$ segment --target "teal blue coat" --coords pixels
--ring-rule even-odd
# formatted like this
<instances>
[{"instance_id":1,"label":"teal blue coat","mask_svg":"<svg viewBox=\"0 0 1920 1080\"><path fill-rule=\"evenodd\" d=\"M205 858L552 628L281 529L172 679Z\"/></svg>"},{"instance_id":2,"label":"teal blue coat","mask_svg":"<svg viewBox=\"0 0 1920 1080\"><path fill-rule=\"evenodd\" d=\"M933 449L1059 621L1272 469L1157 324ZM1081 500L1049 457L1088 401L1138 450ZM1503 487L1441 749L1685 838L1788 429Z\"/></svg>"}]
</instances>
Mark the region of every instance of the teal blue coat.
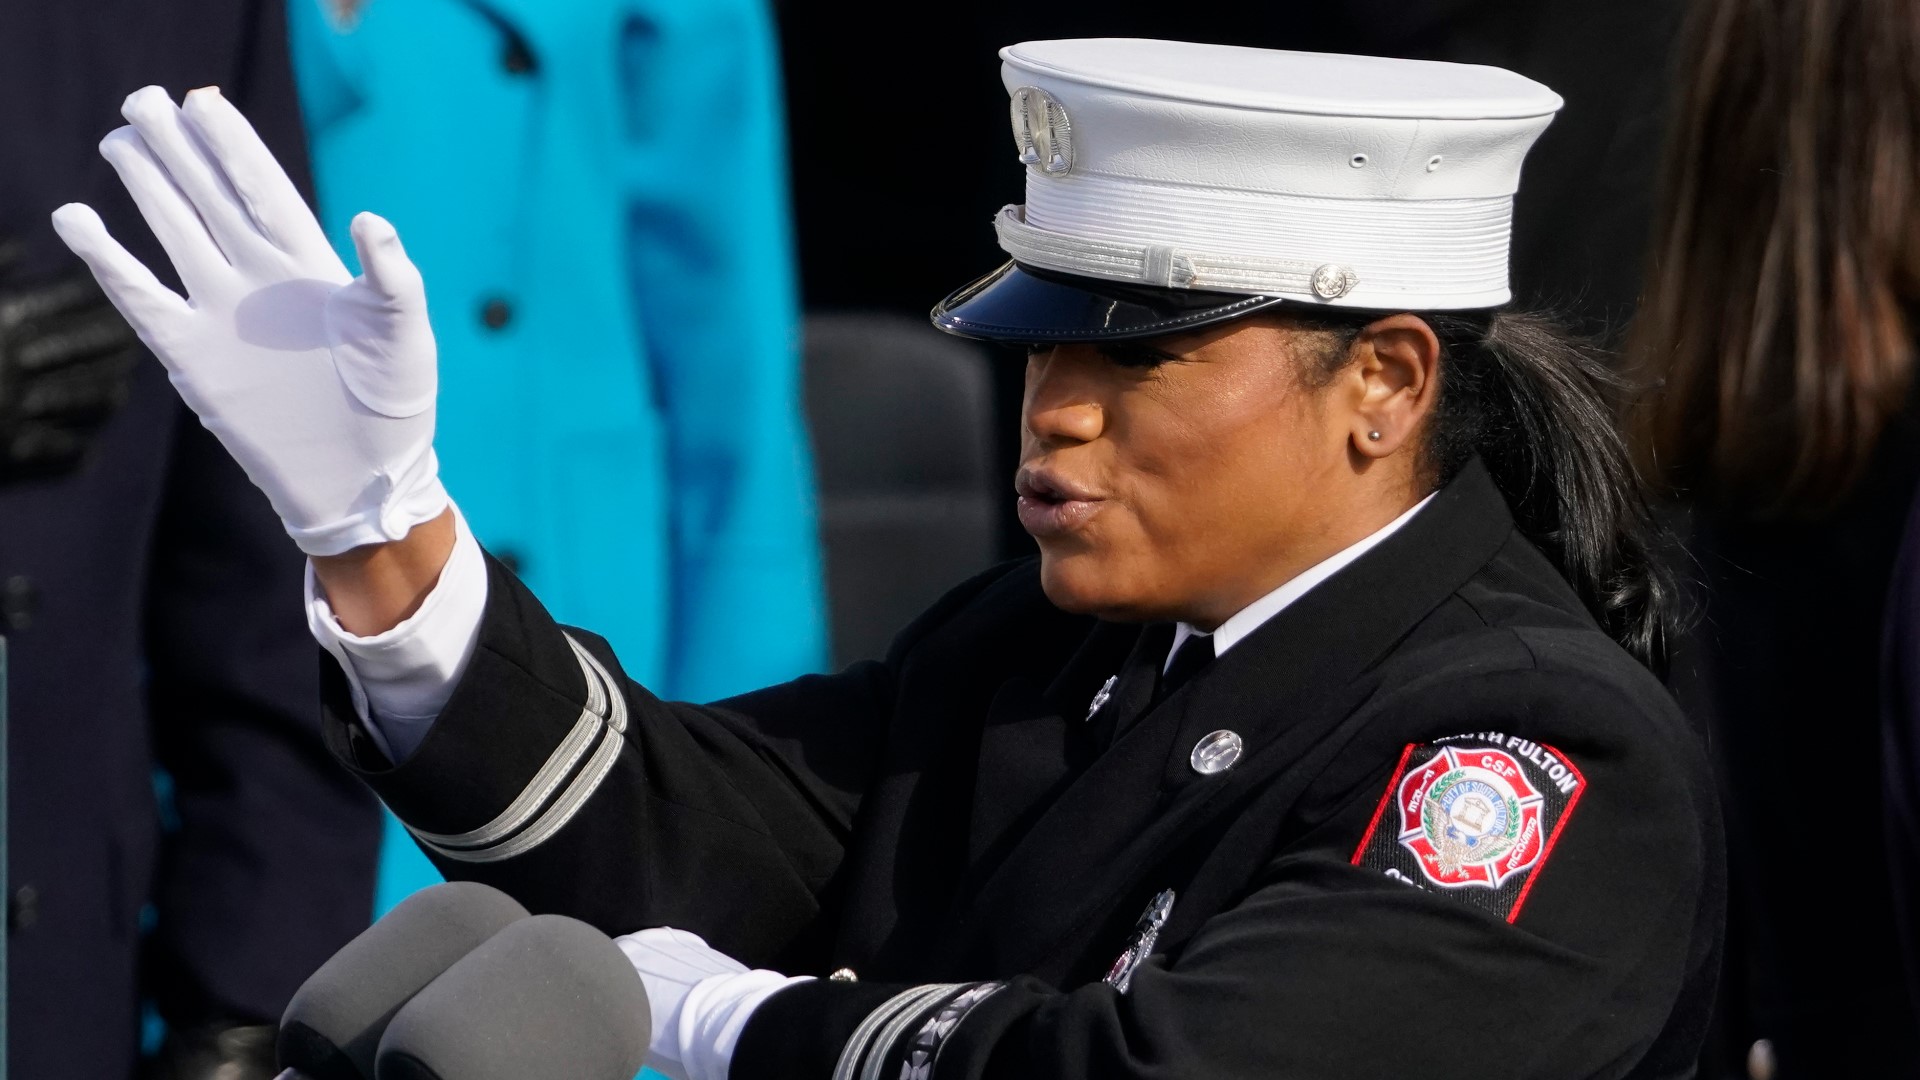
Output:
<instances>
[{"instance_id":1,"label":"teal blue coat","mask_svg":"<svg viewBox=\"0 0 1920 1080\"><path fill-rule=\"evenodd\" d=\"M606 635L636 678L665 696L703 701L784 680L825 662L825 626L810 463L801 414L797 303L793 276L777 54L765 0L291 0L295 65L311 136L321 220L351 264L346 222L363 208L388 216L424 273L441 359L438 447L446 485L484 545L507 554L557 617Z\"/></svg>"}]
</instances>

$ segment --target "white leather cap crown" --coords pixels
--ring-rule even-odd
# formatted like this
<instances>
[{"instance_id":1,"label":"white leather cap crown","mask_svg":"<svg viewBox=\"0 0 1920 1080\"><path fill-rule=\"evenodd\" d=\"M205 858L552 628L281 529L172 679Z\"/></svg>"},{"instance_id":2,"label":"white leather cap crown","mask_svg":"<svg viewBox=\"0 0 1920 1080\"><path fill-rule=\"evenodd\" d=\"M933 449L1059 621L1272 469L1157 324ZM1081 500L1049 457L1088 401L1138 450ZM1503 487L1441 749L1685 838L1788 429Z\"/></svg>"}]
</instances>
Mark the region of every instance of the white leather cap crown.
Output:
<instances>
[{"instance_id":1,"label":"white leather cap crown","mask_svg":"<svg viewBox=\"0 0 1920 1080\"><path fill-rule=\"evenodd\" d=\"M1391 310L1473 309L1506 303L1512 202L1525 154L1563 102L1551 89L1495 67L1132 39L1030 41L1001 50L1017 149L1027 166L1026 204L1004 208L996 222L1001 245L1019 264L1139 285L1286 297L1316 304Z\"/></svg>"}]
</instances>

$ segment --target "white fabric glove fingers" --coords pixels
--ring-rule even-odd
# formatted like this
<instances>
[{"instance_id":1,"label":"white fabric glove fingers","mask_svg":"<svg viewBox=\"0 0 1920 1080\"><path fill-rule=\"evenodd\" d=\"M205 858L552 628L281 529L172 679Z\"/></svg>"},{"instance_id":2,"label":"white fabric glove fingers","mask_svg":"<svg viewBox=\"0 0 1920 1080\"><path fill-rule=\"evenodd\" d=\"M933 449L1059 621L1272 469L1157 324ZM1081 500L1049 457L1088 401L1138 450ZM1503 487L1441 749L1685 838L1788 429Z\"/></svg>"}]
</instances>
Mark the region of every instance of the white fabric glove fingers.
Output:
<instances>
[{"instance_id":1,"label":"white fabric glove fingers","mask_svg":"<svg viewBox=\"0 0 1920 1080\"><path fill-rule=\"evenodd\" d=\"M797 982L812 981L805 977L794 979L769 970L753 970L741 974L721 975L705 979L688 992L677 1015L676 1045L687 1080L727 1080L734 1050L753 1012L770 996Z\"/></svg>"},{"instance_id":2,"label":"white fabric glove fingers","mask_svg":"<svg viewBox=\"0 0 1920 1080\"><path fill-rule=\"evenodd\" d=\"M774 993L798 981L771 971L753 970L708 945L698 934L659 926L615 939L634 967L646 989L653 1024L647 1065L679 1080L725 1080L738 1039L753 1011Z\"/></svg>"},{"instance_id":3,"label":"white fabric glove fingers","mask_svg":"<svg viewBox=\"0 0 1920 1080\"><path fill-rule=\"evenodd\" d=\"M190 316L191 310L186 301L160 282L148 267L128 252L108 231L104 223L90 206L69 202L52 213L52 224L62 241L86 263L107 296L145 342L165 360L166 354L158 348L157 341L165 338L169 320Z\"/></svg>"},{"instance_id":4,"label":"white fabric glove fingers","mask_svg":"<svg viewBox=\"0 0 1920 1080\"><path fill-rule=\"evenodd\" d=\"M687 988L712 975L745 972L747 968L713 949L698 936L684 931L663 927L652 928L618 938L617 942L638 971L647 977L666 981Z\"/></svg>"},{"instance_id":5,"label":"white fabric glove fingers","mask_svg":"<svg viewBox=\"0 0 1920 1080\"><path fill-rule=\"evenodd\" d=\"M230 270L229 264L189 201L166 172L138 132L129 126L112 130L100 143L100 152L115 169L141 213L173 263L190 298L215 288Z\"/></svg>"},{"instance_id":6,"label":"white fabric glove fingers","mask_svg":"<svg viewBox=\"0 0 1920 1080\"><path fill-rule=\"evenodd\" d=\"M366 279L381 295L398 305L424 305L424 287L421 274L406 254L394 226L380 215L363 211L355 216L350 223L350 232Z\"/></svg>"},{"instance_id":7,"label":"white fabric glove fingers","mask_svg":"<svg viewBox=\"0 0 1920 1080\"><path fill-rule=\"evenodd\" d=\"M661 979L686 987L698 979L688 979L689 973L679 963L665 964L659 953L636 935L626 935L615 939L615 943L627 957L636 970L648 980Z\"/></svg>"},{"instance_id":8,"label":"white fabric glove fingers","mask_svg":"<svg viewBox=\"0 0 1920 1080\"><path fill-rule=\"evenodd\" d=\"M443 511L448 502L432 449L435 352L417 279L401 303L351 275L338 257L303 258L279 246L258 224L213 149L163 91L149 87L129 97L123 111L136 124L111 133L100 145L178 271L186 300L168 294L141 266L108 237L92 213L76 206L57 215L64 237L87 259L114 300L164 361L180 394L269 500L301 549L319 556L396 538ZM196 97L193 111L236 157L236 171L263 205L275 202L308 228L310 216L251 132L213 93ZM402 416L378 411L354 395L365 387L408 399ZM380 277L391 283L407 264L395 240Z\"/></svg>"},{"instance_id":9,"label":"white fabric glove fingers","mask_svg":"<svg viewBox=\"0 0 1920 1080\"><path fill-rule=\"evenodd\" d=\"M257 256L261 247L269 242L256 226L227 178L219 172L195 135L189 131L181 112L164 89L150 85L132 93L122 104L122 114L141 136L180 190L184 192L230 263L238 264Z\"/></svg>"},{"instance_id":10,"label":"white fabric glove fingers","mask_svg":"<svg viewBox=\"0 0 1920 1080\"><path fill-rule=\"evenodd\" d=\"M658 927L643 932L655 947L665 954L681 958L695 975L694 981L717 975L738 974L748 971L748 967L737 960L712 948L702 937L691 932L671 927Z\"/></svg>"},{"instance_id":11,"label":"white fabric glove fingers","mask_svg":"<svg viewBox=\"0 0 1920 1080\"><path fill-rule=\"evenodd\" d=\"M188 92L180 112L228 179L256 226L272 243L303 261L324 261L336 259L311 209L250 123L216 87L204 87Z\"/></svg>"},{"instance_id":12,"label":"white fabric glove fingers","mask_svg":"<svg viewBox=\"0 0 1920 1080\"><path fill-rule=\"evenodd\" d=\"M424 286L420 272L409 259L393 226L378 215L362 212L352 220L350 230L364 273L330 299L328 313L335 341L334 356L337 373L363 405L387 417L406 419L433 406L437 391L436 349L426 309Z\"/></svg>"}]
</instances>

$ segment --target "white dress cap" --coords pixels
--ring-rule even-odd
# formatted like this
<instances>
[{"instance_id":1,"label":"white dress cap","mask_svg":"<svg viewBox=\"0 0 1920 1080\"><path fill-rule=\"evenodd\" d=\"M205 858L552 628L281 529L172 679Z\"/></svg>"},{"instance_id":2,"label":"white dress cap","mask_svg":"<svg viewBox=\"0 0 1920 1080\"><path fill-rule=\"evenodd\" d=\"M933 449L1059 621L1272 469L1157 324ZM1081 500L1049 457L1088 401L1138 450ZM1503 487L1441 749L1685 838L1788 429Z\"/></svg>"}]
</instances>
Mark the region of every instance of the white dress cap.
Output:
<instances>
[{"instance_id":1,"label":"white dress cap","mask_svg":"<svg viewBox=\"0 0 1920 1080\"><path fill-rule=\"evenodd\" d=\"M1563 101L1539 83L1499 68L1400 59L1305 53L1139 39L1029 41L1001 50L1017 151L1027 168L1026 204L1004 208L996 221L1001 247L1023 266L1143 286L1260 295L1342 307L1400 310L1486 309L1507 302L1511 207L1524 156Z\"/></svg>"}]
</instances>

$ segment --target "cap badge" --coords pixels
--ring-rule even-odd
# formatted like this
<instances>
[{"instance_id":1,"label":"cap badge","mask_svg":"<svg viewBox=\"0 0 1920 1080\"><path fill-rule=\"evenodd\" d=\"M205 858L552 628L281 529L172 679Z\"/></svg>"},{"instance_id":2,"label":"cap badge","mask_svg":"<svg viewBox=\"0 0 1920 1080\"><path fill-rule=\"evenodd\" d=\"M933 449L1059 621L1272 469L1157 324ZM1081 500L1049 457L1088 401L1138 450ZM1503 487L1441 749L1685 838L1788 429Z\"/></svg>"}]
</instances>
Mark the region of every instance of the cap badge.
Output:
<instances>
[{"instance_id":1,"label":"cap badge","mask_svg":"<svg viewBox=\"0 0 1920 1080\"><path fill-rule=\"evenodd\" d=\"M1312 273L1311 286L1314 295L1324 300L1336 299L1346 295L1358 284L1358 275L1350 268L1337 264L1323 264Z\"/></svg>"},{"instance_id":2,"label":"cap badge","mask_svg":"<svg viewBox=\"0 0 1920 1080\"><path fill-rule=\"evenodd\" d=\"M1063 106L1042 89L1029 86L1014 90L1011 97L1010 112L1013 130L1021 162L1050 175L1064 175L1072 169L1072 138L1071 123Z\"/></svg>"}]
</instances>

